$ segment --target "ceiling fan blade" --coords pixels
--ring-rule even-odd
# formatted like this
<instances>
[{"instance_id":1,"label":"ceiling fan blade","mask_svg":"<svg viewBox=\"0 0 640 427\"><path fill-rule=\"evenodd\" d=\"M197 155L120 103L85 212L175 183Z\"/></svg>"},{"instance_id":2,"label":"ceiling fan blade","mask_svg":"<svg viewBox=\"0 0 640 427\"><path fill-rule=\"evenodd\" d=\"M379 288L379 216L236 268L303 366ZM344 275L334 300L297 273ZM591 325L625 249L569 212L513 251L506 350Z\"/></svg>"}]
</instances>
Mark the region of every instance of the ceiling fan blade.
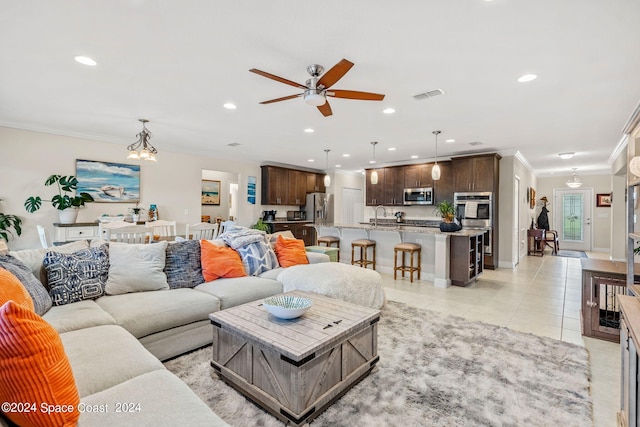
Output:
<instances>
[{"instance_id":1,"label":"ceiling fan blade","mask_svg":"<svg viewBox=\"0 0 640 427\"><path fill-rule=\"evenodd\" d=\"M353 66L355 64L343 58L340 62L335 65L323 75L318 82L318 85L322 85L326 88L330 87L343 77Z\"/></svg>"},{"instance_id":2,"label":"ceiling fan blade","mask_svg":"<svg viewBox=\"0 0 640 427\"><path fill-rule=\"evenodd\" d=\"M359 100L363 100L382 101L386 95L382 94L378 94L374 93L357 91L345 90L332 90L326 92L326 95L338 98L355 99Z\"/></svg>"},{"instance_id":3,"label":"ceiling fan blade","mask_svg":"<svg viewBox=\"0 0 640 427\"><path fill-rule=\"evenodd\" d=\"M319 106L317 106L318 110L326 117L332 115L332 111L329 103L328 100L323 105Z\"/></svg>"},{"instance_id":4,"label":"ceiling fan blade","mask_svg":"<svg viewBox=\"0 0 640 427\"><path fill-rule=\"evenodd\" d=\"M250 69L249 71L268 78L272 79L276 81L296 87L303 89L307 89L307 87L303 85L286 79L254 68L255 69Z\"/></svg>"},{"instance_id":5,"label":"ceiling fan blade","mask_svg":"<svg viewBox=\"0 0 640 427\"><path fill-rule=\"evenodd\" d=\"M268 104L276 102L282 101L299 97L300 97L304 94L295 94L297 95L292 95L280 98L270 100L266 101L260 102L260 104Z\"/></svg>"}]
</instances>

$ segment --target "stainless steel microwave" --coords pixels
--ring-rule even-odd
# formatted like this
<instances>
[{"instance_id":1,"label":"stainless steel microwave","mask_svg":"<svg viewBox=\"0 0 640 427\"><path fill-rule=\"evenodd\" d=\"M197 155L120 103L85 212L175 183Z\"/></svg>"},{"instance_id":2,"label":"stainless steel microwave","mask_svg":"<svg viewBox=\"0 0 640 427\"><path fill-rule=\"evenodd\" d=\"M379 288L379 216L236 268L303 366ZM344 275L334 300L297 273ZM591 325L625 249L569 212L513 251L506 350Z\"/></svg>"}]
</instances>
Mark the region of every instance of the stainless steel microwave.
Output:
<instances>
[{"instance_id":1,"label":"stainless steel microwave","mask_svg":"<svg viewBox=\"0 0 640 427\"><path fill-rule=\"evenodd\" d=\"M408 188L404 190L404 205L433 205L433 187L425 187L423 188Z\"/></svg>"}]
</instances>

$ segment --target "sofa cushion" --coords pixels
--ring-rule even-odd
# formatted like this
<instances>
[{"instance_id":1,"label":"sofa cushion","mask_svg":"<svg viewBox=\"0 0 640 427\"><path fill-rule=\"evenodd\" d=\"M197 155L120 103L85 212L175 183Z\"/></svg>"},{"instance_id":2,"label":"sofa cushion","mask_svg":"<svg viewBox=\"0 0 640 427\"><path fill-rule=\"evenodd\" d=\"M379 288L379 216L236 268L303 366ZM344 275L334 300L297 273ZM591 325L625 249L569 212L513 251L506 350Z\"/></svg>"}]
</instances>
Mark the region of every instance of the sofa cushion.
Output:
<instances>
[{"instance_id":1,"label":"sofa cushion","mask_svg":"<svg viewBox=\"0 0 640 427\"><path fill-rule=\"evenodd\" d=\"M182 381L167 370L156 370L138 376L100 392L83 398L81 406L89 407L102 405L112 409L106 413L84 411L81 415L79 425L97 427L130 426L198 426L223 427L229 425L218 416ZM132 412L115 412L116 405L124 402L133 402Z\"/></svg>"},{"instance_id":2,"label":"sofa cushion","mask_svg":"<svg viewBox=\"0 0 640 427\"><path fill-rule=\"evenodd\" d=\"M10 300L23 307L34 312L34 306L33 301L27 290L16 276L12 274L9 270L0 267L0 305L3 305Z\"/></svg>"},{"instance_id":3,"label":"sofa cushion","mask_svg":"<svg viewBox=\"0 0 640 427\"><path fill-rule=\"evenodd\" d=\"M176 289L163 291L136 293L100 297L97 301L98 305L111 315L117 323L138 338L155 333L208 318L208 314L220 309L220 301L212 295L204 295L191 289Z\"/></svg>"},{"instance_id":4,"label":"sofa cushion","mask_svg":"<svg viewBox=\"0 0 640 427\"><path fill-rule=\"evenodd\" d=\"M29 267L25 265L22 261L10 255L3 256L0 256L0 267L4 268L12 273L22 284L26 289L30 296L33 303L34 309L37 314L42 315L48 311L52 305L52 300L44 286L41 283L33 274Z\"/></svg>"},{"instance_id":5,"label":"sofa cushion","mask_svg":"<svg viewBox=\"0 0 640 427\"><path fill-rule=\"evenodd\" d=\"M227 244L238 252L242 260L245 270L249 276L257 276L266 271L278 267L278 261L275 253L269 244L266 235L263 231L241 227L233 227L230 231L223 233L222 238Z\"/></svg>"},{"instance_id":6,"label":"sofa cushion","mask_svg":"<svg viewBox=\"0 0 640 427\"><path fill-rule=\"evenodd\" d=\"M256 277L245 277L241 278L226 278L204 283L194 288L196 290L214 296L220 300L220 309L224 309L260 299L277 294L282 293L282 284L274 280Z\"/></svg>"},{"instance_id":7,"label":"sofa cushion","mask_svg":"<svg viewBox=\"0 0 640 427\"><path fill-rule=\"evenodd\" d=\"M109 251L110 263L106 290L106 294L117 295L132 292L150 291L168 289L167 277L163 270L166 262L166 253L167 241L162 241L154 244L133 244L117 242L110 243Z\"/></svg>"},{"instance_id":8,"label":"sofa cushion","mask_svg":"<svg viewBox=\"0 0 640 427\"><path fill-rule=\"evenodd\" d=\"M200 243L196 240L186 240L182 242L173 242L169 243L166 249L166 262L164 270L167 276L167 280L168 284L171 289L186 288L191 288L199 284L204 282L201 264L201 254Z\"/></svg>"},{"instance_id":9,"label":"sofa cushion","mask_svg":"<svg viewBox=\"0 0 640 427\"><path fill-rule=\"evenodd\" d=\"M49 323L60 333L97 326L106 325L115 325L116 322L111 315L106 312L93 300L85 300L70 304L53 307L42 317Z\"/></svg>"},{"instance_id":10,"label":"sofa cushion","mask_svg":"<svg viewBox=\"0 0 640 427\"><path fill-rule=\"evenodd\" d=\"M288 267L301 264L309 264L309 262L306 253L304 241L299 239L286 239L279 235L276 242L275 250L279 263L281 267Z\"/></svg>"},{"instance_id":11,"label":"sofa cushion","mask_svg":"<svg viewBox=\"0 0 640 427\"><path fill-rule=\"evenodd\" d=\"M73 374L59 335L49 324L31 310L25 308L10 300L0 308L0 402L32 403L37 405L35 410L10 412L6 413L7 417L17 424L23 426L34 426L75 425L80 415L77 406L80 401ZM41 403L63 407L66 411L47 413L41 410Z\"/></svg>"},{"instance_id":12,"label":"sofa cushion","mask_svg":"<svg viewBox=\"0 0 640 427\"><path fill-rule=\"evenodd\" d=\"M223 278L243 277L247 275L240 257L238 253L234 249L227 247L220 247L211 243L206 240L201 240L201 263L203 272L203 276L206 281L212 281L222 277Z\"/></svg>"},{"instance_id":13,"label":"sofa cushion","mask_svg":"<svg viewBox=\"0 0 640 427\"><path fill-rule=\"evenodd\" d=\"M109 256L108 247L106 244L96 248L88 248L68 254L51 251L46 253L43 263L47 273L47 279L53 304L58 306L88 299L94 299L104 295L109 268Z\"/></svg>"},{"instance_id":14,"label":"sofa cushion","mask_svg":"<svg viewBox=\"0 0 640 427\"><path fill-rule=\"evenodd\" d=\"M120 326L112 325L104 325L59 334L61 339L76 380L78 391L81 398L106 389L142 374L164 368L160 361L147 351L138 340Z\"/></svg>"},{"instance_id":15,"label":"sofa cushion","mask_svg":"<svg viewBox=\"0 0 640 427\"><path fill-rule=\"evenodd\" d=\"M62 253L72 253L79 250L88 248L89 246L88 242L84 240L67 243L63 245L46 248L41 248L16 251L10 251L9 254L10 255L21 261L31 270L35 277L39 279L41 276L42 265L45 254L49 251L56 251ZM42 284L46 286L46 282Z\"/></svg>"}]
</instances>

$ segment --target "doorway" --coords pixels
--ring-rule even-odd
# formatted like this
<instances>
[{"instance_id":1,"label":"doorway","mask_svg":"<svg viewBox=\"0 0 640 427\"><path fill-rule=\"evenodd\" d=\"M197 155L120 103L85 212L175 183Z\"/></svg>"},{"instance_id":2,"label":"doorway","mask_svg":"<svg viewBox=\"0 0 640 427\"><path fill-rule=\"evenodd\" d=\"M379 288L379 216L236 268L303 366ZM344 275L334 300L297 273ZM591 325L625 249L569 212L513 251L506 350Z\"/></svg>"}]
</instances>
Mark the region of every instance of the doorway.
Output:
<instances>
[{"instance_id":1,"label":"doorway","mask_svg":"<svg viewBox=\"0 0 640 427\"><path fill-rule=\"evenodd\" d=\"M343 208L342 215L342 222L346 224L354 224L363 221L363 195L361 189L349 188L344 187L342 191Z\"/></svg>"},{"instance_id":2,"label":"doorway","mask_svg":"<svg viewBox=\"0 0 640 427\"><path fill-rule=\"evenodd\" d=\"M521 255L520 234L519 229L520 231L520 178L516 176L514 179L514 199L513 220L512 249L512 262L514 267L518 265Z\"/></svg>"},{"instance_id":3,"label":"doorway","mask_svg":"<svg viewBox=\"0 0 640 427\"><path fill-rule=\"evenodd\" d=\"M559 234L559 244L561 249L585 251L590 251L591 247L592 189L556 189L554 192L554 202L553 211L554 225L553 229L557 230Z\"/></svg>"}]
</instances>

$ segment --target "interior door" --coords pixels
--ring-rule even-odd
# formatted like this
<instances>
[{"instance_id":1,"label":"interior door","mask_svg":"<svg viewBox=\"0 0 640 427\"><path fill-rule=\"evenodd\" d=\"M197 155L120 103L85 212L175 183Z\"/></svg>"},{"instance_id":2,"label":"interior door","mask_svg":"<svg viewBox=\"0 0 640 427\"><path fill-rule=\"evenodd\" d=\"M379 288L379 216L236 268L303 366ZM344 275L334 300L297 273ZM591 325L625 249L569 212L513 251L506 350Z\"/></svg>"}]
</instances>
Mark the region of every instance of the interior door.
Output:
<instances>
[{"instance_id":1,"label":"interior door","mask_svg":"<svg viewBox=\"0 0 640 427\"><path fill-rule=\"evenodd\" d=\"M514 266L518 264L520 259L520 235L519 231L520 227L520 213L519 209L520 205L520 181L519 177L514 177L514 197L513 221L512 252L512 258Z\"/></svg>"},{"instance_id":2,"label":"interior door","mask_svg":"<svg viewBox=\"0 0 640 427\"><path fill-rule=\"evenodd\" d=\"M559 241L560 249L586 251L591 251L592 205L592 191L589 189L558 189L554 191L554 206L548 206L548 209L553 211L554 222L551 228L557 230L559 234Z\"/></svg>"}]
</instances>

